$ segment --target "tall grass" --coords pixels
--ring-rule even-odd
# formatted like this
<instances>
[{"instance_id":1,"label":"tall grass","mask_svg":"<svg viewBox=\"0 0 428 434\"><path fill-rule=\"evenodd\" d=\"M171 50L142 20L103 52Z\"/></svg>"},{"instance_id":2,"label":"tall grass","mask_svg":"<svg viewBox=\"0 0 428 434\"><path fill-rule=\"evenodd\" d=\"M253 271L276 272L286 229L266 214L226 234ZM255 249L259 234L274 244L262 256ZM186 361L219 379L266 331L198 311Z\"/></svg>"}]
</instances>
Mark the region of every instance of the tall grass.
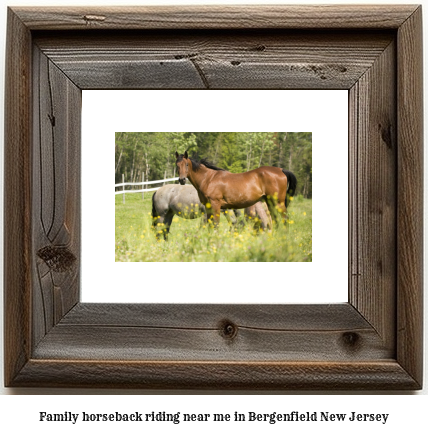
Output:
<instances>
[{"instance_id":1,"label":"tall grass","mask_svg":"<svg viewBox=\"0 0 428 434\"><path fill-rule=\"evenodd\" d=\"M255 231L252 224L231 227L222 214L219 227L215 229L203 226L202 219L188 220L175 216L171 228L168 241L158 240L152 228L151 207L151 193L146 193L143 201L139 193L126 195L126 203L122 204L122 195L116 195L116 229L115 260L122 262L147 262L160 261L179 262L183 261L206 262L303 262L312 261L312 201L298 196L290 204L288 211L289 220L285 228L281 225L275 226L272 232Z\"/></svg>"}]
</instances>

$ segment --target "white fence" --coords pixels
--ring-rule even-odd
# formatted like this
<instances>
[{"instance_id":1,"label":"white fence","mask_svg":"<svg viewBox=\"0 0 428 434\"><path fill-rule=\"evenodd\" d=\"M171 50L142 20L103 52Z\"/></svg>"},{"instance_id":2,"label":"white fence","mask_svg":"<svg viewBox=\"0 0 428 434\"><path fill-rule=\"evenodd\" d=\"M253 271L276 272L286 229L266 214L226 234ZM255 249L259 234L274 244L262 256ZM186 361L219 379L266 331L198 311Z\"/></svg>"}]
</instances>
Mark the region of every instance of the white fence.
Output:
<instances>
[{"instance_id":1,"label":"white fence","mask_svg":"<svg viewBox=\"0 0 428 434\"><path fill-rule=\"evenodd\" d=\"M123 196L123 202L125 202L125 193L142 193L142 197L144 200L144 193L158 190L161 186L160 187L148 188L128 190L124 190L126 186L137 186L135 185L142 186L152 184L158 184L162 183L164 186L166 182L176 181L180 178L176 177L161 180L137 182L132 183L130 182L126 183L124 182L117 184L115 184L115 188L122 187L122 190L115 191L115 195L122 194Z\"/></svg>"}]
</instances>

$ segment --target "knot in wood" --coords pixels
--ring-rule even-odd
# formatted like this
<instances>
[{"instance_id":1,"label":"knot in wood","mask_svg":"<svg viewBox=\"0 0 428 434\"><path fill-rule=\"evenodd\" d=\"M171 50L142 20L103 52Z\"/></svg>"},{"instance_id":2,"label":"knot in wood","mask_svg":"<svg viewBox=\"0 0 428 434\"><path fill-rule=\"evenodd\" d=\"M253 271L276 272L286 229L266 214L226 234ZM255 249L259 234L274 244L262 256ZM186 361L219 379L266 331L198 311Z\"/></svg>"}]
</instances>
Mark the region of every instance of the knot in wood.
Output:
<instances>
[{"instance_id":1,"label":"knot in wood","mask_svg":"<svg viewBox=\"0 0 428 434\"><path fill-rule=\"evenodd\" d=\"M355 350L359 348L361 341L360 337L357 333L353 332L344 332L342 335L341 340L343 345L349 350Z\"/></svg>"},{"instance_id":2,"label":"knot in wood","mask_svg":"<svg viewBox=\"0 0 428 434\"><path fill-rule=\"evenodd\" d=\"M70 269L76 260L75 256L69 249L65 247L49 246L45 246L37 251L37 255L47 264L51 271L64 272Z\"/></svg>"},{"instance_id":3,"label":"knot in wood","mask_svg":"<svg viewBox=\"0 0 428 434\"><path fill-rule=\"evenodd\" d=\"M222 321L221 321L219 326L220 334L226 339L232 339L236 336L238 331L238 327L232 322L228 320L224 320Z\"/></svg>"},{"instance_id":4,"label":"knot in wood","mask_svg":"<svg viewBox=\"0 0 428 434\"><path fill-rule=\"evenodd\" d=\"M382 140L390 150L393 148L393 140L392 136L393 134L392 127L391 123L387 122L386 123L385 125L379 124L378 126L381 136Z\"/></svg>"}]
</instances>

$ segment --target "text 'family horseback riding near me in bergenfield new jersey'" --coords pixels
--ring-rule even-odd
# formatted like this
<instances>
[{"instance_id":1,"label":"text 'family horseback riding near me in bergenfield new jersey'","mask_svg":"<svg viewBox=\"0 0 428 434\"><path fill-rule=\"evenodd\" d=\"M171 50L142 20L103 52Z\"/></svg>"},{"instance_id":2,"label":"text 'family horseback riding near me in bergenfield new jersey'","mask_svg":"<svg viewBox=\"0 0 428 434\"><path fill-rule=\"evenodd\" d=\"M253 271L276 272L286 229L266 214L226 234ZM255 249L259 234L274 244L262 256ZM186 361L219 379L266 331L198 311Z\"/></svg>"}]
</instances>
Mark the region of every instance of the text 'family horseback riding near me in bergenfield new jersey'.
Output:
<instances>
[{"instance_id":1,"label":"text 'family horseback riding near me in bergenfield new jersey'","mask_svg":"<svg viewBox=\"0 0 428 434\"><path fill-rule=\"evenodd\" d=\"M185 423L224 422L235 423L255 423L260 422L272 424L287 422L331 422L335 423L340 422L346 423L355 422L377 423L386 424L389 417L389 413L361 413L353 411L346 413L340 413L325 411L304 412L294 411L287 413L280 412L264 413L251 412L241 413L236 411L232 413L199 413L167 412L163 411L143 413L138 411L129 413L114 412L108 413L74 413L70 411L66 411L62 413L50 413L39 411L39 422L70 422L73 424L80 422L141 422L145 423L170 422L174 424Z\"/></svg>"}]
</instances>

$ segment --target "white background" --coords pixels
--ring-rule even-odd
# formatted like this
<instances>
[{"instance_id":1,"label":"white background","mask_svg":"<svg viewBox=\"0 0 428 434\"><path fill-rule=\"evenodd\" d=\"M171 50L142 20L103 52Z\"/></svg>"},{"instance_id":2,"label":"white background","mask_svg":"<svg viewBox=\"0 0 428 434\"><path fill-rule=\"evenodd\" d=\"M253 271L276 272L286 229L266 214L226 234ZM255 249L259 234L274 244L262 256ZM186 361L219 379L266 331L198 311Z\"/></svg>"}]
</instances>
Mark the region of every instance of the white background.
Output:
<instances>
[{"instance_id":1,"label":"white background","mask_svg":"<svg viewBox=\"0 0 428 434\"><path fill-rule=\"evenodd\" d=\"M254 303L335 303L348 301L348 224L348 91L251 91L245 90L203 91L163 91L83 91L82 152L83 169L82 194L82 302ZM114 131L311 131L313 135L313 263L116 263L114 253ZM178 292L175 277L184 274L191 275L195 285L181 285ZM96 180L93 171L93 161L97 161Z\"/></svg>"},{"instance_id":2,"label":"white background","mask_svg":"<svg viewBox=\"0 0 428 434\"><path fill-rule=\"evenodd\" d=\"M339 395L334 393L319 395L315 393L310 394L282 391L264 396L259 393L247 396L232 392L225 395L221 392L209 391L201 396L193 396L191 391L182 396L156 396L165 392L156 393L152 396L145 396L145 391L110 391L74 389L7 389L1 388L3 372L0 372L0 393L4 394L0 399L0 426L3 432L20 431L20 429L57 433L59 429L65 432L93 432L94 428L116 433L120 429L125 429L129 432L164 432L165 427L171 432L175 432L171 425L127 427L115 424L90 426L60 424L41 424L37 423L39 411L63 412L68 411L80 412L115 411L171 411L175 409L179 411L198 412L257 411L263 412L278 411L325 411L340 412L344 411L391 412L390 422L385 425L360 424L354 425L291 425L246 425L244 429L249 433L268 432L272 430L310 433L315 430L328 433L348 431L353 433L365 431L372 432L412 431L419 432L427 426L426 414L428 374L425 367L425 387L423 391L408 394L416 396L404 396L404 393L395 393L385 396L380 393L362 393L352 392ZM77 0L70 2L41 0L23 1L9 0L8 5L65 5L69 4L92 5L120 4L119 0ZM0 10L0 77L4 78L4 42L6 23L6 11L4 6ZM178 427L189 432L218 432L220 426L213 424ZM165 0L163 4L197 3L208 4L218 2L207 0L201 2ZM415 3L403 0L398 2L377 0L364 2L353 0L352 3ZM235 4L263 3L262 0L234 0ZM220 428L223 432L236 432L237 428L234 424ZM324 0L300 0L299 4L328 3ZM126 0L126 4L146 4L143 0ZM3 123L0 121L0 142L3 147ZM424 59L428 59L427 50L428 44L425 36L425 52ZM424 28L428 30L428 24L425 12L424 17ZM0 321L0 336L3 336L3 322ZM88 394L103 394L107 396L92 397ZM0 100L3 100L3 89L0 85ZM3 105L0 104L0 117L3 118ZM281 3L275 0L269 0L265 3ZM350 3L335 0L329 3ZM2 302L0 298L0 317L2 314ZM151 0L148 4L160 4L154 0ZM425 85L425 104L428 99ZM428 311L426 300L424 312ZM426 329L425 338L426 343L428 334ZM0 363L4 360L1 352ZM178 393L169 390L169 394ZM126 395L118 398L117 394ZM4 246L1 241L0 250ZM424 110L427 117L428 110ZM425 77L427 69L425 64Z\"/></svg>"}]
</instances>

